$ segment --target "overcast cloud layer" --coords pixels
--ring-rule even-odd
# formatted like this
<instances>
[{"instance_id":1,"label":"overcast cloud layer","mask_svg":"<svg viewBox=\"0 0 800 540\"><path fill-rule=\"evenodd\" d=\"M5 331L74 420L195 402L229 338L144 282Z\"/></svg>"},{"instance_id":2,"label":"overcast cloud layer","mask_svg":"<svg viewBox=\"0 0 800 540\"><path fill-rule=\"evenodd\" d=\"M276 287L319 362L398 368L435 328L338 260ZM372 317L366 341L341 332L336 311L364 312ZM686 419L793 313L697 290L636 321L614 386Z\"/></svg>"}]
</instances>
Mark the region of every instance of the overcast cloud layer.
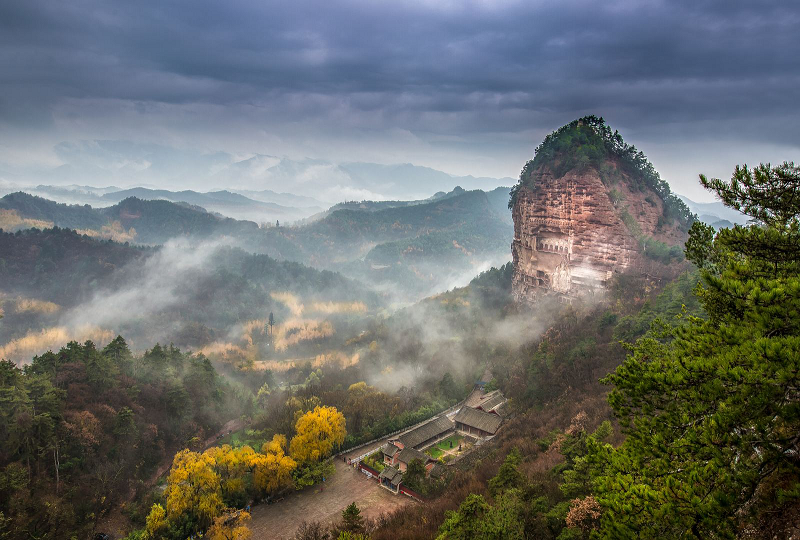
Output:
<instances>
[{"instance_id":1,"label":"overcast cloud layer","mask_svg":"<svg viewBox=\"0 0 800 540\"><path fill-rule=\"evenodd\" d=\"M125 141L207 153L225 152L245 158L257 153L298 158L426 165L459 175L514 177L546 133L586 113L601 115L647 154L677 191L702 200L696 181L698 172L727 177L737 162L799 160L800 3L793 1L747 1L451 1L218 1L6 0L0 3L0 178L23 178L28 171L65 165L63 146L98 140ZM102 182L102 170L86 183Z\"/></svg>"}]
</instances>

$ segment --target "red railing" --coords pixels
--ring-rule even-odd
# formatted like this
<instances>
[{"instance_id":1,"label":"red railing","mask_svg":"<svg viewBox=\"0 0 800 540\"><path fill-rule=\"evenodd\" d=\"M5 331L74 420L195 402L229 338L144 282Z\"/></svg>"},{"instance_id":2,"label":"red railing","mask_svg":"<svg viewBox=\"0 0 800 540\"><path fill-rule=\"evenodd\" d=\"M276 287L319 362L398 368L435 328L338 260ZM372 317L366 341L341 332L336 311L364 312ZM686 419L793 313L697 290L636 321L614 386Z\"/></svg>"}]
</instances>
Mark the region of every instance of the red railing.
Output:
<instances>
[{"instance_id":1,"label":"red railing","mask_svg":"<svg viewBox=\"0 0 800 540\"><path fill-rule=\"evenodd\" d=\"M421 502L425 502L422 496L404 485L400 484L399 492L403 494L411 497Z\"/></svg>"},{"instance_id":2,"label":"red railing","mask_svg":"<svg viewBox=\"0 0 800 540\"><path fill-rule=\"evenodd\" d=\"M378 479L379 473L374 469L366 465L361 462L359 462L358 466L359 470L368 472L374 476L377 481Z\"/></svg>"}]
</instances>

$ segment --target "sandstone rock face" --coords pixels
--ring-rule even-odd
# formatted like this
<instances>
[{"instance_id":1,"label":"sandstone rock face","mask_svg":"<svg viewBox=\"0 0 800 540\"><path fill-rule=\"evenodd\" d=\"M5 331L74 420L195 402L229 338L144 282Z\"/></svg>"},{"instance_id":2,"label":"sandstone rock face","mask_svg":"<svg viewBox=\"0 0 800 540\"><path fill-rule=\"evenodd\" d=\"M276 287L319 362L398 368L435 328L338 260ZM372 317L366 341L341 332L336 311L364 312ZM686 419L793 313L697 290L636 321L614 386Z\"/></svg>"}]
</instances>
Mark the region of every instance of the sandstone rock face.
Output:
<instances>
[{"instance_id":1,"label":"sandstone rock face","mask_svg":"<svg viewBox=\"0 0 800 540\"><path fill-rule=\"evenodd\" d=\"M532 173L533 189L521 188L512 211L515 232L512 247L514 267L513 292L516 299L531 302L543 294L552 294L568 299L602 290L615 273L629 271L635 267L642 256L640 242L634 234L661 238L674 244L673 231L658 226L663 209L662 201L651 191L631 191L623 181L606 187L595 169L589 169L581 173L567 172L563 177L555 178L550 170L544 167ZM635 219L634 231L622 220L627 215L629 223Z\"/></svg>"}]
</instances>

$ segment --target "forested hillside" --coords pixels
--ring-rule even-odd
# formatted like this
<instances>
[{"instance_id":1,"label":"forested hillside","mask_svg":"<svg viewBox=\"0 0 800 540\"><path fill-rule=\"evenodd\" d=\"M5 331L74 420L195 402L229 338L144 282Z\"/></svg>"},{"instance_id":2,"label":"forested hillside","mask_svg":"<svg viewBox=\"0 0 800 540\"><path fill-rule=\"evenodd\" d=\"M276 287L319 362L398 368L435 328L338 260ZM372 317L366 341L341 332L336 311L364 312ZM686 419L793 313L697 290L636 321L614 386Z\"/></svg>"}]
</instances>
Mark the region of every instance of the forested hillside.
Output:
<instances>
[{"instance_id":1,"label":"forested hillside","mask_svg":"<svg viewBox=\"0 0 800 540\"><path fill-rule=\"evenodd\" d=\"M161 244L174 237L185 236L204 238L211 236L248 234L259 229L255 223L218 217L201 208L159 200L145 200L129 197L112 206L95 209L88 205L70 205L57 203L43 198L19 192L7 195L0 200L0 209L14 212L23 218L39 220L50 226L70 228L95 237L153 245Z\"/></svg>"},{"instance_id":2,"label":"forested hillside","mask_svg":"<svg viewBox=\"0 0 800 540\"><path fill-rule=\"evenodd\" d=\"M246 409L246 402L233 386L219 376L206 358L181 352L173 347L157 346L140 356L132 355L123 338L119 337L100 350L90 340L83 344L70 342L57 352L49 352L36 357L23 370L8 361L0 361L0 494L0 534L7 538L59 538L88 537L104 511L148 487L156 468L181 447L201 445L232 415Z\"/></svg>"},{"instance_id":3,"label":"forested hillside","mask_svg":"<svg viewBox=\"0 0 800 540\"><path fill-rule=\"evenodd\" d=\"M777 167L737 168L731 181L701 179L726 204L750 217L756 223L717 231L699 222L693 225L685 250L691 264L678 279L665 284L648 276L619 276L611 288L609 300L595 305L578 303L552 311L556 316L539 339L508 355L494 354L498 386L512 397L516 417L471 462L460 464L446 492L426 506L399 511L373 533L372 538L702 538L792 538L800 525L800 485L798 393L800 348L798 323L800 207L795 196L800 188L800 167L787 163Z\"/></svg>"},{"instance_id":4,"label":"forested hillside","mask_svg":"<svg viewBox=\"0 0 800 540\"><path fill-rule=\"evenodd\" d=\"M513 228L504 205L508 194L507 188L499 188L491 192L457 190L428 202L387 207L382 203L363 203L364 209L354 205L334 211L318 221L304 227L268 229L258 248L279 257L301 258L305 262L337 270L382 290L393 289L393 297L406 302L467 283L472 276L492 265L500 265L508 260L508 246L513 235Z\"/></svg>"},{"instance_id":5,"label":"forested hillside","mask_svg":"<svg viewBox=\"0 0 800 540\"><path fill-rule=\"evenodd\" d=\"M282 226L259 228L255 223L218 217L199 207L192 207L163 200L146 200L130 197L112 206L103 208L60 204L23 193L14 193L0 199L0 225L11 231L34 227L68 227L94 237L138 244L159 245L173 238L186 238L193 242L224 238L249 251L324 269L336 271L385 291L392 289L392 298L406 302L465 283L480 270L505 262L513 230L504 203L508 193L507 188L499 188L491 192L455 190L430 201L383 203L364 202L331 209L323 218L306 225L291 227Z\"/></svg>"},{"instance_id":6,"label":"forested hillside","mask_svg":"<svg viewBox=\"0 0 800 540\"><path fill-rule=\"evenodd\" d=\"M0 326L0 356L20 362L67 339L95 339L122 331L139 351L158 342L173 342L184 347L212 350L241 362L253 362L260 346L271 360L279 353L313 355L325 352L319 349L320 340L346 340L350 328L382 304L381 298L339 274L312 269L295 262L278 261L265 255L253 255L223 243L174 241L159 247L145 248L94 239L66 229L30 230L14 233L0 233L0 306L6 314ZM272 342L264 334L270 311L277 322Z\"/></svg>"},{"instance_id":7,"label":"forested hillside","mask_svg":"<svg viewBox=\"0 0 800 540\"><path fill-rule=\"evenodd\" d=\"M147 256L153 251L106 240L96 240L67 228L56 228L46 230L32 229L11 233L0 231L0 290L7 295L19 294L36 297L62 305L70 305L79 302L92 292L92 288L108 283L115 272L129 263Z\"/></svg>"}]
</instances>

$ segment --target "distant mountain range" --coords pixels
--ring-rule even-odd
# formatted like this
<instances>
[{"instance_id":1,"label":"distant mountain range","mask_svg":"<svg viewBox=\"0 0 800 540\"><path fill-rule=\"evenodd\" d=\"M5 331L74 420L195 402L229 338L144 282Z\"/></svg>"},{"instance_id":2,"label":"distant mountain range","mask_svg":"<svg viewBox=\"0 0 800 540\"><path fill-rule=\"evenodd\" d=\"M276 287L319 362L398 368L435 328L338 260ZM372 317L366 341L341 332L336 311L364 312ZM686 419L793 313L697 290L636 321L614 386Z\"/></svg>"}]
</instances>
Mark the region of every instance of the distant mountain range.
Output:
<instances>
[{"instance_id":1,"label":"distant mountain range","mask_svg":"<svg viewBox=\"0 0 800 540\"><path fill-rule=\"evenodd\" d=\"M686 197L681 195L676 195L689 207L691 211L697 215L700 220L719 229L725 227L731 227L735 224L746 224L748 219L745 215L733 209L726 206L722 202L704 203L700 203L693 201Z\"/></svg>"},{"instance_id":2,"label":"distant mountain range","mask_svg":"<svg viewBox=\"0 0 800 540\"><path fill-rule=\"evenodd\" d=\"M47 185L39 185L31 188L25 188L20 191L67 204L90 205L94 207L110 206L130 197L134 197L144 200L162 200L199 206L210 212L237 219L253 221L259 223L280 220L286 224L306 218L322 211L326 205L315 199L286 193L278 193L267 190L257 191L249 191L245 194L224 190L203 193L191 190L173 191L143 187L124 189L113 186L99 188L80 185L57 186Z\"/></svg>"},{"instance_id":3,"label":"distant mountain range","mask_svg":"<svg viewBox=\"0 0 800 540\"><path fill-rule=\"evenodd\" d=\"M201 194L194 192L162 192L146 189L114 191L93 194L106 203L128 196L111 206L95 207L84 204L67 205L22 192L13 193L0 198L0 228L9 231L56 226L73 229L95 238L150 245L162 244L175 237L189 238L193 241L227 238L248 251L342 273L395 295L398 300L405 301L464 284L481 271L506 262L513 229L507 204L510 188L500 187L488 192L458 188L446 193L441 192L428 199L411 201L366 201L337 205L299 226L259 226L253 221L231 219L209 212L198 203L234 206L238 204L252 205L252 199L226 191ZM184 199L178 203L162 199L152 200L156 196ZM149 200L130 195L147 196Z\"/></svg>"},{"instance_id":4,"label":"distant mountain range","mask_svg":"<svg viewBox=\"0 0 800 540\"><path fill-rule=\"evenodd\" d=\"M466 189L490 190L501 185L512 185L516 180L509 178L478 178L471 176L455 176L430 168L405 163L389 165L357 162L339 163L316 159L292 159L257 153L244 158L224 152L214 152L111 140L60 143L54 150L62 165L52 168L15 167L0 162L0 186L6 183L5 193L40 184L52 186L83 185L143 186L176 191L189 187L199 191L216 191L223 189L244 195L253 200L297 208L313 206L325 207L348 200L423 199L438 191L450 192L457 184ZM90 188L83 191L97 195L98 189ZM75 200L61 202L81 202Z\"/></svg>"},{"instance_id":5,"label":"distant mountain range","mask_svg":"<svg viewBox=\"0 0 800 540\"><path fill-rule=\"evenodd\" d=\"M161 244L172 238L189 236L199 238L223 235L240 235L259 230L254 222L222 217L210 213L200 206L161 200L142 200L131 196L111 206L96 208L86 205L67 205L18 191L0 198L0 227L10 231L35 227L40 228L53 226L73 229L91 236L119 241L153 245Z\"/></svg>"}]
</instances>

